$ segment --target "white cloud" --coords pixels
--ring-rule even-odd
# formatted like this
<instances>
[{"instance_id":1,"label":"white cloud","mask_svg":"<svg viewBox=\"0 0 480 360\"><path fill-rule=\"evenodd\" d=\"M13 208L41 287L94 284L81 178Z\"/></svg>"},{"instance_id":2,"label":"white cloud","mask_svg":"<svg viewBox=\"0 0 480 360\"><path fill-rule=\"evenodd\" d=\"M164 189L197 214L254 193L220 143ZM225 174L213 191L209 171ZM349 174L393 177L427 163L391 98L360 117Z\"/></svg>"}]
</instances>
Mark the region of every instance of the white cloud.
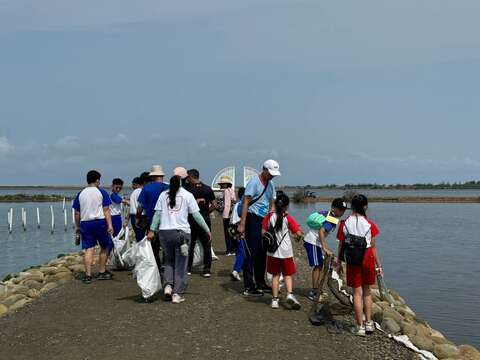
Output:
<instances>
[{"instance_id":1,"label":"white cloud","mask_svg":"<svg viewBox=\"0 0 480 360\"><path fill-rule=\"evenodd\" d=\"M0 154L6 154L12 151L13 151L14 147L12 143L4 136L0 136Z\"/></svg>"},{"instance_id":2,"label":"white cloud","mask_svg":"<svg viewBox=\"0 0 480 360\"><path fill-rule=\"evenodd\" d=\"M73 136L69 135L61 138L56 141L55 145L57 148L66 149L70 149L78 147L80 144L80 138L77 136Z\"/></svg>"}]
</instances>

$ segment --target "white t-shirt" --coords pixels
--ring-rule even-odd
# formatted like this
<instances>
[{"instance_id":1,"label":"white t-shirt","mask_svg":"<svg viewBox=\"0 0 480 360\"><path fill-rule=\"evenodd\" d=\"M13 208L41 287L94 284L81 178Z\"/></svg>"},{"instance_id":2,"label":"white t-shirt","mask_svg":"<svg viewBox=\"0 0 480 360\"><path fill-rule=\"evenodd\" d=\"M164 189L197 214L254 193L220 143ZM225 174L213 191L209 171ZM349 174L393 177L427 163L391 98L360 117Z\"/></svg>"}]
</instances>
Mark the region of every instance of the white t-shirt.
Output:
<instances>
[{"instance_id":1,"label":"white t-shirt","mask_svg":"<svg viewBox=\"0 0 480 360\"><path fill-rule=\"evenodd\" d=\"M287 217L284 217L284 219L281 231L276 231L276 235L277 241L281 244L278 248L275 253L267 253L268 255L273 257L282 259L289 258L293 257L293 249L290 234L290 229L289 229ZM275 225L277 217L277 214L273 214L269 220L272 225Z\"/></svg>"},{"instance_id":2,"label":"white t-shirt","mask_svg":"<svg viewBox=\"0 0 480 360\"><path fill-rule=\"evenodd\" d=\"M305 242L316 246L321 248L322 246L321 241L320 243L319 231L317 230L309 229L309 230L305 236L304 239Z\"/></svg>"},{"instance_id":3,"label":"white t-shirt","mask_svg":"<svg viewBox=\"0 0 480 360\"><path fill-rule=\"evenodd\" d=\"M77 211L80 212L81 221L87 221L105 219L103 208L111 206L111 200L109 195L104 189L100 189L96 187L87 187L80 192L79 192L74 200L72 207Z\"/></svg>"},{"instance_id":4,"label":"white t-shirt","mask_svg":"<svg viewBox=\"0 0 480 360\"><path fill-rule=\"evenodd\" d=\"M169 192L165 191L160 195L155 208L156 211L161 211L160 224L159 230L181 230L189 233L191 232L188 220L188 215L201 211L193 195L183 188L180 188L176 196L176 206L172 209L169 204Z\"/></svg>"},{"instance_id":5,"label":"white t-shirt","mask_svg":"<svg viewBox=\"0 0 480 360\"><path fill-rule=\"evenodd\" d=\"M142 188L138 188L134 190L133 191L130 196L130 214L132 215L136 215L138 207L138 199L140 194L142 190Z\"/></svg>"},{"instance_id":6,"label":"white t-shirt","mask_svg":"<svg viewBox=\"0 0 480 360\"><path fill-rule=\"evenodd\" d=\"M348 234L364 237L366 238L367 248L371 248L372 238L372 232L377 233L376 224L373 232L373 226L371 221L366 218L362 216L349 216L346 220L341 230L343 230L343 234L346 235Z\"/></svg>"},{"instance_id":7,"label":"white t-shirt","mask_svg":"<svg viewBox=\"0 0 480 360\"><path fill-rule=\"evenodd\" d=\"M239 223L241 221L241 217L239 216L238 215L238 207L239 207L241 203L239 202L234 205L234 206L231 217L231 224L235 225Z\"/></svg>"}]
</instances>

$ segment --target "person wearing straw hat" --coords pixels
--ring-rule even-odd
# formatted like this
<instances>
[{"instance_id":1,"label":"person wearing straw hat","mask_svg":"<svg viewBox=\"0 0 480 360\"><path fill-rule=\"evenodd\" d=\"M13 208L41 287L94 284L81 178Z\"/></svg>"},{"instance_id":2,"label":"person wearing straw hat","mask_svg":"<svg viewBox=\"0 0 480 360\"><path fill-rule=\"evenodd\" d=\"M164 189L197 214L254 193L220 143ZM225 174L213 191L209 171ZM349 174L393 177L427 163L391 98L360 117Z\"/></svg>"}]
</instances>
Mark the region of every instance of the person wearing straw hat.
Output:
<instances>
[{"instance_id":1,"label":"person wearing straw hat","mask_svg":"<svg viewBox=\"0 0 480 360\"><path fill-rule=\"evenodd\" d=\"M223 206L221 206L219 210L222 211L224 231L225 242L226 246L226 255L231 256L235 255L235 249L236 245L234 240L230 234L229 230L230 222L230 216L232 208L236 200L235 196L235 192L233 188L233 184L231 178L228 176L222 176L218 182L218 184L223 193Z\"/></svg>"},{"instance_id":2,"label":"person wearing straw hat","mask_svg":"<svg viewBox=\"0 0 480 360\"><path fill-rule=\"evenodd\" d=\"M150 226L155 212L155 208L160 194L169 189L169 185L164 183L164 179L165 173L161 165L153 165L149 174L151 181L150 183L144 186L138 198L137 214L145 211L147 219L148 229ZM158 268L161 269L161 262L159 254L160 250L160 242L157 238L152 241L152 246Z\"/></svg>"}]
</instances>

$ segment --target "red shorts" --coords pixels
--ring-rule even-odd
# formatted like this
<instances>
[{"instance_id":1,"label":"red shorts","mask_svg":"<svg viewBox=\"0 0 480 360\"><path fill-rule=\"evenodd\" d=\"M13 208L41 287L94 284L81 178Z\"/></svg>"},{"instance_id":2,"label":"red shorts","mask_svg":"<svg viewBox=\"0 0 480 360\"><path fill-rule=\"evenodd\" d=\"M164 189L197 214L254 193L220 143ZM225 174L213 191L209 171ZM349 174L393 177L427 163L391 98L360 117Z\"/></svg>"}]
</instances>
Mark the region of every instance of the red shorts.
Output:
<instances>
[{"instance_id":1,"label":"red shorts","mask_svg":"<svg viewBox=\"0 0 480 360\"><path fill-rule=\"evenodd\" d=\"M273 275L283 274L283 276L290 276L296 273L296 266L294 261L292 257L290 258L278 258L267 256L267 272Z\"/></svg>"},{"instance_id":2,"label":"red shorts","mask_svg":"<svg viewBox=\"0 0 480 360\"><path fill-rule=\"evenodd\" d=\"M374 285L376 281L375 259L374 254L373 248L368 248L365 253L362 266L352 266L347 264L347 286L354 288L361 287L365 285Z\"/></svg>"}]
</instances>

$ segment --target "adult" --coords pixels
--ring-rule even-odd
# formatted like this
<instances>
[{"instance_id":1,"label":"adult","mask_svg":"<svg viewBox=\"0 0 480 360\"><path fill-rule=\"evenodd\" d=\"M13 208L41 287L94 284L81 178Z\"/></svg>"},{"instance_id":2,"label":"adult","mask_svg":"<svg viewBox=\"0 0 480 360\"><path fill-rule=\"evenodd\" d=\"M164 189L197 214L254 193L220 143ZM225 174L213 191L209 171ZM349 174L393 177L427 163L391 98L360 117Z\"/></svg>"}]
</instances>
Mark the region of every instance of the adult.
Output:
<instances>
[{"instance_id":1,"label":"adult","mask_svg":"<svg viewBox=\"0 0 480 360\"><path fill-rule=\"evenodd\" d=\"M101 248L99 256L99 269L98 280L110 280L112 275L106 268L107 259L109 250L112 246L111 236L113 233L112 220L109 206L111 205L110 195L104 189L100 189L100 183L101 175L97 170L92 170L88 172L86 177L88 186L78 193L72 205L75 210L75 217L76 233L80 235L82 249L85 250L84 260L85 268L85 274L82 280L87 284L92 283L92 268L95 246L98 244Z\"/></svg>"},{"instance_id":2,"label":"adult","mask_svg":"<svg viewBox=\"0 0 480 360\"><path fill-rule=\"evenodd\" d=\"M185 190L181 185L181 180L180 176L173 176L170 180L170 186L169 190L162 193L159 198L155 208L155 214L148 235L148 240L153 241L157 232L164 250L165 258L164 281L165 285L164 290L164 294L167 299L171 299L172 303L177 304L185 301L184 295L187 285L187 268L188 246L190 239L191 230L188 218L189 214L193 218L197 225L200 226L207 235L210 240L211 237L210 230L200 212L199 206L191 193Z\"/></svg>"},{"instance_id":3,"label":"adult","mask_svg":"<svg viewBox=\"0 0 480 360\"><path fill-rule=\"evenodd\" d=\"M187 190L192 193L199 207L201 215L202 215L210 231L211 228L210 213L216 209L217 205L215 196L213 190L207 185L200 181L200 173L195 168L187 171L188 177L188 185ZM211 243L211 239L203 228L199 226L192 216L189 216L189 221L191 229L191 238L188 262L188 273L191 274L194 254L194 250L197 240L199 240L204 250L204 260L202 276L206 278L211 277L212 254Z\"/></svg>"},{"instance_id":4,"label":"adult","mask_svg":"<svg viewBox=\"0 0 480 360\"><path fill-rule=\"evenodd\" d=\"M281 175L278 162L274 160L266 160L263 166L262 172L258 176L254 176L247 184L243 201L241 219L238 228L239 232L244 235L246 243L246 255L243 268L244 276L245 296L262 296L264 291L271 291L265 282L266 260L266 252L261 245L262 233L262 223L264 218L273 207L275 198L275 187L272 181L274 177Z\"/></svg>"},{"instance_id":5,"label":"adult","mask_svg":"<svg viewBox=\"0 0 480 360\"><path fill-rule=\"evenodd\" d=\"M222 206L220 209L222 212L225 242L226 246L226 255L231 256L235 255L236 243L229 231L230 221L230 217L233 206L236 200L235 193L233 188L233 184L231 178L227 176L222 176L219 181L218 184L223 193Z\"/></svg>"},{"instance_id":6,"label":"adult","mask_svg":"<svg viewBox=\"0 0 480 360\"><path fill-rule=\"evenodd\" d=\"M164 178L165 174L161 165L153 165L149 175L151 182L145 186L143 188L138 198L137 216L145 212L146 218L147 228L150 228L155 211L155 207L158 201L160 194L169 189L169 185L164 183ZM162 264L159 253L160 253L160 240L157 238L152 241L152 247L158 268L161 269Z\"/></svg>"},{"instance_id":7,"label":"adult","mask_svg":"<svg viewBox=\"0 0 480 360\"><path fill-rule=\"evenodd\" d=\"M130 212L129 210L130 218L130 222L135 234L136 242L140 241L144 238L145 234L145 230L138 226L137 225L136 216L137 218L138 199L144 185L142 177L135 177L132 181L132 188L133 190L130 196ZM128 224L128 221L125 222Z\"/></svg>"}]
</instances>

